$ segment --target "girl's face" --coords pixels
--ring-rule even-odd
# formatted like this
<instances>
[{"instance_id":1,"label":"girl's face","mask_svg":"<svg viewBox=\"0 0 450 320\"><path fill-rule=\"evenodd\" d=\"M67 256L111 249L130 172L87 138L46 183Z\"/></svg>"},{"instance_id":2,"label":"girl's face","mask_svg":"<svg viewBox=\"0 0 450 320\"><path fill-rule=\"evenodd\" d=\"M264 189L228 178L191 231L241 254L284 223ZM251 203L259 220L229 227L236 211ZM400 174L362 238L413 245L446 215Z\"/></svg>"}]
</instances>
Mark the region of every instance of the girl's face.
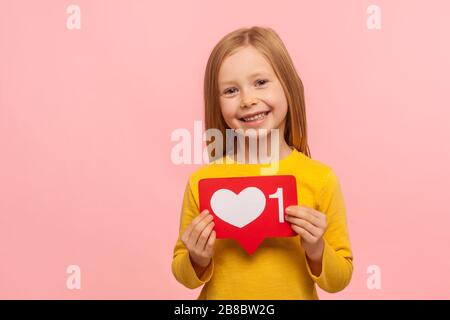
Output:
<instances>
[{"instance_id":1,"label":"girl's face","mask_svg":"<svg viewBox=\"0 0 450 320\"><path fill-rule=\"evenodd\" d=\"M220 68L218 77L221 111L225 121L230 128L247 130L251 128L256 130L261 129L279 129L279 135L282 137L284 133L286 113L288 109L287 100L281 85L271 66L262 54L253 47L249 46L239 50L224 60Z\"/></svg>"}]
</instances>

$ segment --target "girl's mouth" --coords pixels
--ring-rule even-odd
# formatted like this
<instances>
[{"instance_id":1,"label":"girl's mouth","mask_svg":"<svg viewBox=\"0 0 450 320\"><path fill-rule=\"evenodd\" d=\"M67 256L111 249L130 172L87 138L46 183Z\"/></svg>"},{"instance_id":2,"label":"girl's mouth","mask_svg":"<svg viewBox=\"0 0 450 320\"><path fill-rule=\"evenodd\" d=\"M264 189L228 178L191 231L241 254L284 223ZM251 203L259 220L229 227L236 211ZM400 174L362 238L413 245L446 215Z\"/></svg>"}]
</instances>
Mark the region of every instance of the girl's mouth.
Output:
<instances>
[{"instance_id":1,"label":"girl's mouth","mask_svg":"<svg viewBox=\"0 0 450 320\"><path fill-rule=\"evenodd\" d=\"M251 117L245 118L240 118L239 120L249 125L258 125L262 123L266 118L270 111L266 111L268 112L263 112Z\"/></svg>"}]
</instances>

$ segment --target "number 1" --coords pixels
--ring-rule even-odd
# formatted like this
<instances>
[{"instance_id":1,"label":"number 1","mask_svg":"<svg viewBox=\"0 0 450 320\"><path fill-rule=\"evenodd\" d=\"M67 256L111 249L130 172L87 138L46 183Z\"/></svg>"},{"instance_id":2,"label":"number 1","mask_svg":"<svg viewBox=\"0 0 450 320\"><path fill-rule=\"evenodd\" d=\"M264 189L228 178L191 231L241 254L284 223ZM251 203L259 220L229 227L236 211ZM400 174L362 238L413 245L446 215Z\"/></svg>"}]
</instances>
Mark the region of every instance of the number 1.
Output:
<instances>
[{"instance_id":1,"label":"number 1","mask_svg":"<svg viewBox=\"0 0 450 320\"><path fill-rule=\"evenodd\" d=\"M283 210L284 206L283 195L283 188L279 187L280 188L277 188L276 192L270 195L269 194L269 198L278 198L278 204L279 218L279 222L282 223L284 222L284 215Z\"/></svg>"}]
</instances>

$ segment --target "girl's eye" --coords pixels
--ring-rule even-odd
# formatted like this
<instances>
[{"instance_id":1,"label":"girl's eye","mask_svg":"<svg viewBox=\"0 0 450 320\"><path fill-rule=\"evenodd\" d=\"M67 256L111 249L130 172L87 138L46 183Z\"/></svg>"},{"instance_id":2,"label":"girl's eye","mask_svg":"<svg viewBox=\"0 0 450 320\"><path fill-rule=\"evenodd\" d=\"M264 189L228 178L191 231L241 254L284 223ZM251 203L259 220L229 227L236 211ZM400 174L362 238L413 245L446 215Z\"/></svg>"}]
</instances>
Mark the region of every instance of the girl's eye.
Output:
<instances>
[{"instance_id":1,"label":"girl's eye","mask_svg":"<svg viewBox=\"0 0 450 320\"><path fill-rule=\"evenodd\" d=\"M258 85L263 85L267 83L269 81L265 79L259 79L261 80L257 80L256 83ZM231 94L235 92L233 91L237 88L232 87L234 88L231 88L224 90L224 94Z\"/></svg>"},{"instance_id":2,"label":"girl's eye","mask_svg":"<svg viewBox=\"0 0 450 320\"><path fill-rule=\"evenodd\" d=\"M267 83L268 80L264 79L260 80L255 81L258 83L258 84L263 85L266 83Z\"/></svg>"},{"instance_id":3,"label":"girl's eye","mask_svg":"<svg viewBox=\"0 0 450 320\"><path fill-rule=\"evenodd\" d=\"M229 91L231 91L236 88L229 88L231 89L227 89L223 92L225 93L223 94L234 93Z\"/></svg>"}]
</instances>

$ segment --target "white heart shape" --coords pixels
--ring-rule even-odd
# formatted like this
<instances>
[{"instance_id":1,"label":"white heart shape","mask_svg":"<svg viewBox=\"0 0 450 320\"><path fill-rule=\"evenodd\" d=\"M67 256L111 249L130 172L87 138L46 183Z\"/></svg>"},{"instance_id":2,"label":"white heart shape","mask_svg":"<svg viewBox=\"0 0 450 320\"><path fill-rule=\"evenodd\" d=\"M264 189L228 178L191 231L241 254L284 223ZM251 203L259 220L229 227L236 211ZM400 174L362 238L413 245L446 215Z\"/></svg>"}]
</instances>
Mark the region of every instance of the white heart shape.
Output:
<instances>
[{"instance_id":1,"label":"white heart shape","mask_svg":"<svg viewBox=\"0 0 450 320\"><path fill-rule=\"evenodd\" d=\"M237 227L241 228L258 218L263 211L266 205L266 198L263 192L259 188L253 187L247 187L237 195L233 191L226 189L218 189L212 196L210 202L213 212L221 219Z\"/></svg>"}]
</instances>

